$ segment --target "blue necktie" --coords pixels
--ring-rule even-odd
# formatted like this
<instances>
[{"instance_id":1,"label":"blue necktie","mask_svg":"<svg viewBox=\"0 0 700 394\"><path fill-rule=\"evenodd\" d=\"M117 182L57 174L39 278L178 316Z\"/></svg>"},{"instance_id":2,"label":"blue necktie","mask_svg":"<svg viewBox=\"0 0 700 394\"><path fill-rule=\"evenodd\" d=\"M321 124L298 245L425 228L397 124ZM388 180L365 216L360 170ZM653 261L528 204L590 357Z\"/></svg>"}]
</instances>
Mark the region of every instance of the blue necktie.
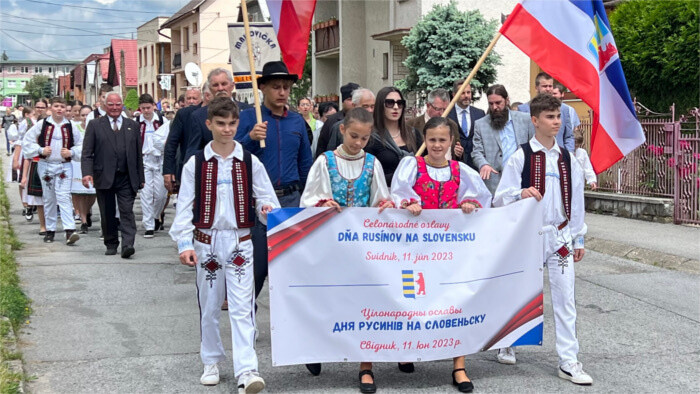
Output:
<instances>
[{"instance_id":1,"label":"blue necktie","mask_svg":"<svg viewBox=\"0 0 700 394\"><path fill-rule=\"evenodd\" d=\"M517 146L514 135L508 127L505 127L501 132L501 141L503 157L503 167L505 167L507 161L510 156L517 150Z\"/></svg>"},{"instance_id":2,"label":"blue necktie","mask_svg":"<svg viewBox=\"0 0 700 394\"><path fill-rule=\"evenodd\" d=\"M466 109L463 109L461 119L461 128L465 137L468 136L468 128L467 117L467 113Z\"/></svg>"}]
</instances>

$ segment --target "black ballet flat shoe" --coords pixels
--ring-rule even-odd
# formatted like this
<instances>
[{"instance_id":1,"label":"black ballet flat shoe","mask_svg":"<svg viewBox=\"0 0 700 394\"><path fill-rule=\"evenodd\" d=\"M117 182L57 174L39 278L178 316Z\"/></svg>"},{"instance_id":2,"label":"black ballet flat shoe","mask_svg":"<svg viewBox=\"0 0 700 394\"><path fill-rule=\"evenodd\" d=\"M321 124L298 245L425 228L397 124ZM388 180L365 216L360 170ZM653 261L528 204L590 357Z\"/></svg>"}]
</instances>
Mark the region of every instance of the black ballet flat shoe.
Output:
<instances>
[{"instance_id":1,"label":"black ballet flat shoe","mask_svg":"<svg viewBox=\"0 0 700 394\"><path fill-rule=\"evenodd\" d=\"M360 386L360 392L363 393L375 393L377 389L375 383L362 383L362 378L364 375L368 375L372 377L372 378L374 382L374 376L371 370L362 370L359 374L360 383L359 388Z\"/></svg>"},{"instance_id":2,"label":"black ballet flat shoe","mask_svg":"<svg viewBox=\"0 0 700 394\"><path fill-rule=\"evenodd\" d=\"M469 380L464 382L457 382L455 378L455 373L460 371L464 371L466 375L466 370L463 368L460 369L457 369L453 370L452 375L452 382L454 386L457 386L457 389L461 392L465 393L469 393L473 391L474 387L473 383Z\"/></svg>"},{"instance_id":3,"label":"black ballet flat shoe","mask_svg":"<svg viewBox=\"0 0 700 394\"><path fill-rule=\"evenodd\" d=\"M416 370L415 369L414 363L398 363L398 368L401 372L408 373L412 373Z\"/></svg>"},{"instance_id":4,"label":"black ballet flat shoe","mask_svg":"<svg viewBox=\"0 0 700 394\"><path fill-rule=\"evenodd\" d=\"M312 364L307 364L305 365L307 369L313 376L317 376L320 375L321 371L321 363L310 363Z\"/></svg>"}]
</instances>

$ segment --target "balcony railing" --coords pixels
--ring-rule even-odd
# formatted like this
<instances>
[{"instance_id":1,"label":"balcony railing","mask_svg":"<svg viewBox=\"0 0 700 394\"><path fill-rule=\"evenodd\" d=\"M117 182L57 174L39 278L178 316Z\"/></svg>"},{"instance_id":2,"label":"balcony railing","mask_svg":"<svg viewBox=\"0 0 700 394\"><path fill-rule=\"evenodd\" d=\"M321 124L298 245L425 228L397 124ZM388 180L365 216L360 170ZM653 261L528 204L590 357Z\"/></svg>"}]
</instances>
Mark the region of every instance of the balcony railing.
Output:
<instances>
[{"instance_id":1,"label":"balcony railing","mask_svg":"<svg viewBox=\"0 0 700 394\"><path fill-rule=\"evenodd\" d=\"M339 24L337 20L329 20L331 21L322 22L315 25L315 36L316 52L317 54L339 48Z\"/></svg>"}]
</instances>

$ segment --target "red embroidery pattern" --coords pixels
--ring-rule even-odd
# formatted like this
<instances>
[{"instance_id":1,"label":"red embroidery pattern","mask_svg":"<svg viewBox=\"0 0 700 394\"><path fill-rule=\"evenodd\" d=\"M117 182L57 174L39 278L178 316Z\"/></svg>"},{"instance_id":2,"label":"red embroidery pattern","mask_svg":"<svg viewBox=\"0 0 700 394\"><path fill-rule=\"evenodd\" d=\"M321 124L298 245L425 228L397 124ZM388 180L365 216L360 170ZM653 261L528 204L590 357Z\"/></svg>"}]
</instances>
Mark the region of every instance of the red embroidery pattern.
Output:
<instances>
[{"instance_id":1,"label":"red embroidery pattern","mask_svg":"<svg viewBox=\"0 0 700 394\"><path fill-rule=\"evenodd\" d=\"M202 178L200 194L201 198L200 211L200 222L203 228L210 228L213 222L213 217L216 201L216 194L217 174L218 164L216 158L211 158L213 159L202 163Z\"/></svg>"},{"instance_id":2,"label":"red embroidery pattern","mask_svg":"<svg viewBox=\"0 0 700 394\"><path fill-rule=\"evenodd\" d=\"M564 207L567 220L571 217L571 194L570 175L567 168L566 164L563 158L562 154L560 154L558 161L559 172L560 176L560 183L562 199Z\"/></svg>"},{"instance_id":3,"label":"red embroidery pattern","mask_svg":"<svg viewBox=\"0 0 700 394\"><path fill-rule=\"evenodd\" d=\"M47 128L46 133L44 137L44 146L50 146L51 141L54 129L54 125L53 124L49 124L49 125Z\"/></svg>"},{"instance_id":4,"label":"red embroidery pattern","mask_svg":"<svg viewBox=\"0 0 700 394\"><path fill-rule=\"evenodd\" d=\"M417 157L417 179L413 189L421 198L422 207L428 209L451 209L458 208L457 199L457 194L460 183L460 176L459 163L452 160L449 161L451 175L450 179L444 182L440 182L433 179L429 175L424 157Z\"/></svg>"},{"instance_id":5,"label":"red embroidery pattern","mask_svg":"<svg viewBox=\"0 0 700 394\"><path fill-rule=\"evenodd\" d=\"M546 162L546 157L544 151L540 151L532 154L531 163L531 170L530 172L531 176L531 180L530 184L534 187L539 191L542 196L545 192L545 186Z\"/></svg>"},{"instance_id":6,"label":"red embroidery pattern","mask_svg":"<svg viewBox=\"0 0 700 394\"><path fill-rule=\"evenodd\" d=\"M234 159L232 170L234 205L236 212L236 221L239 226L247 224L247 210L250 204L248 193L246 193L246 189L248 182L246 167L245 163L236 159Z\"/></svg>"},{"instance_id":7,"label":"red embroidery pattern","mask_svg":"<svg viewBox=\"0 0 700 394\"><path fill-rule=\"evenodd\" d=\"M146 123L144 122L140 122L140 131L141 141L142 145L143 145L145 137L146 127Z\"/></svg>"}]
</instances>

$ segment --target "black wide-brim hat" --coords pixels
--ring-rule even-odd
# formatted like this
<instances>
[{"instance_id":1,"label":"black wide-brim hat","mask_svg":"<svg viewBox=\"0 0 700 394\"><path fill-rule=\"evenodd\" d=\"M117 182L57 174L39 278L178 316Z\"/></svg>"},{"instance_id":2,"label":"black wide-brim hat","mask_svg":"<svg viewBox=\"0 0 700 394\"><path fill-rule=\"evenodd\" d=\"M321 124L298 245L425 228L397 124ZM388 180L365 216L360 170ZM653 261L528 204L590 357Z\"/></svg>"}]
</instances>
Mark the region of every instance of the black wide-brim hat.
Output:
<instances>
[{"instance_id":1,"label":"black wide-brim hat","mask_svg":"<svg viewBox=\"0 0 700 394\"><path fill-rule=\"evenodd\" d=\"M280 61L267 62L263 67L262 76L257 78L257 84L263 84L268 81L278 79L289 80L295 83L298 79L298 76L295 74L290 74L287 67L284 62Z\"/></svg>"}]
</instances>

